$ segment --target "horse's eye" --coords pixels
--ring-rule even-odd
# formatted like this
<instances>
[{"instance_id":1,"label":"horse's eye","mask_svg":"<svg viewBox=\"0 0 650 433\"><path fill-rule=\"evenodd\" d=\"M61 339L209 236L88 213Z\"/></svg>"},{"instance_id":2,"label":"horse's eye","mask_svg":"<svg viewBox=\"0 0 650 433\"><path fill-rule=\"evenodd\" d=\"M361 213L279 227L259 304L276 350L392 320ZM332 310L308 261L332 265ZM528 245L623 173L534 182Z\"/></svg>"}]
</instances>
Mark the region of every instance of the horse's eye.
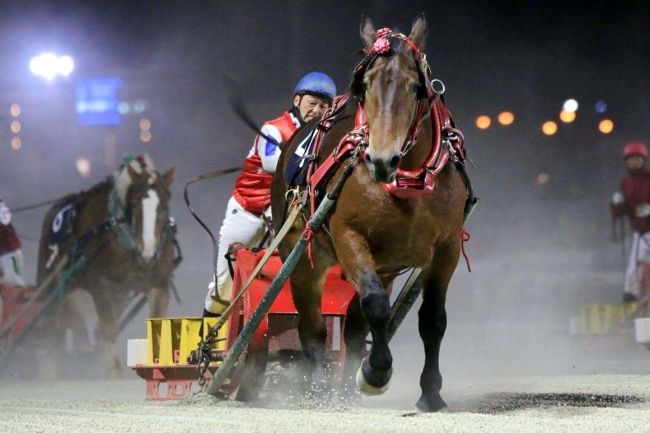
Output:
<instances>
[{"instance_id":1,"label":"horse's eye","mask_svg":"<svg viewBox=\"0 0 650 433\"><path fill-rule=\"evenodd\" d=\"M417 94L419 94L420 90L420 83L413 83L411 86L411 92Z\"/></svg>"}]
</instances>

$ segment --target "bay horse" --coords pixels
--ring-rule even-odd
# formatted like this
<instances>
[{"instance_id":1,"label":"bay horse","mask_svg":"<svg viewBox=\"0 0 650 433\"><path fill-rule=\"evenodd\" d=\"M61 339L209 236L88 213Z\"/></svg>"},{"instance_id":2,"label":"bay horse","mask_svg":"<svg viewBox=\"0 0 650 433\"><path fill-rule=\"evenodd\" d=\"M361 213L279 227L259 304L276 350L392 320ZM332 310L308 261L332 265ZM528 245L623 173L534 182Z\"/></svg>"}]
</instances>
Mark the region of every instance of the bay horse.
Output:
<instances>
[{"instance_id":1,"label":"bay horse","mask_svg":"<svg viewBox=\"0 0 650 433\"><path fill-rule=\"evenodd\" d=\"M126 160L115 174L86 191L64 197L49 209L43 222L39 253L37 283L41 284L65 253L73 251L75 255L82 254L86 261L73 275L65 291L73 304L83 298L75 295L79 289L85 290L92 298L97 314L99 345L109 376L119 376L121 364L117 356L116 342L119 332L119 320L127 306L130 294L143 293L147 296L150 317L166 317L168 309L172 275L175 264L174 227L170 225L169 204L171 195L169 189L174 177L173 167L161 175L156 171L150 158L146 155ZM59 309L53 308L49 316L56 315Z\"/></svg>"},{"instance_id":2,"label":"bay horse","mask_svg":"<svg viewBox=\"0 0 650 433\"><path fill-rule=\"evenodd\" d=\"M426 18L421 13L413 22L409 36L386 29L376 31L371 20L363 17L360 28L366 56L355 70L349 99L328 119L313 121L303 128L326 129L313 167L322 167L334 153L339 162L320 188L320 192L330 191L345 169L344 159L350 160L352 152L345 154L339 150L357 136L355 148L362 163L356 165L340 191L335 207L326 220L326 230L311 234L311 257L303 257L290 277L293 299L300 316L299 333L301 343L312 374L312 383L319 383L326 375L324 367L326 332L325 322L320 312L322 285L328 269L333 263L340 263L347 278L356 289L358 297L350 304L344 324L344 335L347 351L344 380L355 381L358 389L365 394L376 395L385 392L392 375L392 356L388 346L389 297L394 279L407 268L420 268L423 294L418 327L425 351L424 367L420 377L421 395L416 405L422 411L435 411L447 406L440 394L442 379L439 367L439 351L447 323L445 304L447 288L459 259L466 202L471 193L460 172L454 165L464 153L464 147L441 144L443 138L452 136L455 129L439 95L433 90L423 50L427 33ZM296 133L283 151L277 167L272 186L273 219L276 231L281 227L287 208L285 196L291 187L283 174L290 159L298 147L300 133ZM281 256L285 258L303 234L306 222L298 218L280 246ZM364 357L368 331L372 336L372 344L368 355Z\"/></svg>"}]
</instances>

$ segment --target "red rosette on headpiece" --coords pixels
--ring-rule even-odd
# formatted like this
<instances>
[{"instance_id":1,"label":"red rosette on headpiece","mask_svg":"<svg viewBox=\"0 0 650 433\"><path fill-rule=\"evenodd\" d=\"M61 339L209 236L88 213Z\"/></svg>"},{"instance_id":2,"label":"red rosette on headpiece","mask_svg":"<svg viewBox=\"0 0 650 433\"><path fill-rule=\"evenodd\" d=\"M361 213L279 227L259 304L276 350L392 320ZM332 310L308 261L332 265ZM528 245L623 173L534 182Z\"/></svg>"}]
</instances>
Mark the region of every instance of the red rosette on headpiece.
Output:
<instances>
[{"instance_id":1,"label":"red rosette on headpiece","mask_svg":"<svg viewBox=\"0 0 650 433\"><path fill-rule=\"evenodd\" d=\"M393 32L392 31L390 28L382 28L376 31L376 35L377 39L382 38L384 38Z\"/></svg>"},{"instance_id":2,"label":"red rosette on headpiece","mask_svg":"<svg viewBox=\"0 0 650 433\"><path fill-rule=\"evenodd\" d=\"M387 37L393 32L390 28L383 28L376 31L376 37L377 37L375 41L368 51L369 51L369 54L385 54L390 52L390 42Z\"/></svg>"},{"instance_id":3,"label":"red rosette on headpiece","mask_svg":"<svg viewBox=\"0 0 650 433\"><path fill-rule=\"evenodd\" d=\"M373 44L371 48L370 52L374 54L384 54L389 52L390 50L390 43L388 39L386 38L378 38Z\"/></svg>"}]
</instances>

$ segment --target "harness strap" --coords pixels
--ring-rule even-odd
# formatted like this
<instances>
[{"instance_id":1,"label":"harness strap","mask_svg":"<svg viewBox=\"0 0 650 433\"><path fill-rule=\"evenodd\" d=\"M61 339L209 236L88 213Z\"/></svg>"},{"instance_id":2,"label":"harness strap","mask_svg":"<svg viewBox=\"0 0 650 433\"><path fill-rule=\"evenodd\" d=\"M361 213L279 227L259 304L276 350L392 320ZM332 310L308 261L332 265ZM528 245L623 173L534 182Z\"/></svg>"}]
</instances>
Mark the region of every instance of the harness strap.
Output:
<instances>
[{"instance_id":1,"label":"harness strap","mask_svg":"<svg viewBox=\"0 0 650 433\"><path fill-rule=\"evenodd\" d=\"M461 230L460 234L461 240L461 250L467 265L468 272L472 272L470 260L465 250L465 242L468 242L471 238L469 231L467 231L464 226Z\"/></svg>"},{"instance_id":2,"label":"harness strap","mask_svg":"<svg viewBox=\"0 0 650 433\"><path fill-rule=\"evenodd\" d=\"M76 250L80 248L83 248L86 244L100 235L109 231L113 229L121 223L115 218L110 217L88 230L83 235L79 237L74 248Z\"/></svg>"}]
</instances>

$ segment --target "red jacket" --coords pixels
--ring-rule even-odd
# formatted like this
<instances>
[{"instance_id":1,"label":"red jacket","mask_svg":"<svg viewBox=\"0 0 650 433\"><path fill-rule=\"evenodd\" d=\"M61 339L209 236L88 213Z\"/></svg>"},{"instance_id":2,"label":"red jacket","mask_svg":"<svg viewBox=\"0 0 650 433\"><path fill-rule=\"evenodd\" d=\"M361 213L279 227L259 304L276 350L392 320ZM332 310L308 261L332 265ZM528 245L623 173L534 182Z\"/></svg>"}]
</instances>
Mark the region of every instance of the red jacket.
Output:
<instances>
[{"instance_id":1,"label":"red jacket","mask_svg":"<svg viewBox=\"0 0 650 433\"><path fill-rule=\"evenodd\" d=\"M633 230L642 234L650 231L650 215L648 215L646 209L650 208L650 171L644 169L636 173L631 174L622 180L620 191L625 199L624 203L617 205L611 204L612 215L615 217L620 217L624 215L628 215Z\"/></svg>"},{"instance_id":2,"label":"red jacket","mask_svg":"<svg viewBox=\"0 0 650 433\"><path fill-rule=\"evenodd\" d=\"M0 223L0 255L4 255L15 251L21 248L21 244L11 223L5 225Z\"/></svg>"},{"instance_id":3,"label":"red jacket","mask_svg":"<svg viewBox=\"0 0 650 433\"><path fill-rule=\"evenodd\" d=\"M264 138L257 136L254 145L244 162L243 168L235 184L233 192L234 197L243 208L256 215L261 215L271 203L270 190L274 171L264 171L260 148L263 148L263 157L273 158L277 161L280 150L271 143L267 143ZM287 142L297 129L297 120L288 112L284 112L281 116L265 123L262 128L264 133L270 135L282 144Z\"/></svg>"}]
</instances>

